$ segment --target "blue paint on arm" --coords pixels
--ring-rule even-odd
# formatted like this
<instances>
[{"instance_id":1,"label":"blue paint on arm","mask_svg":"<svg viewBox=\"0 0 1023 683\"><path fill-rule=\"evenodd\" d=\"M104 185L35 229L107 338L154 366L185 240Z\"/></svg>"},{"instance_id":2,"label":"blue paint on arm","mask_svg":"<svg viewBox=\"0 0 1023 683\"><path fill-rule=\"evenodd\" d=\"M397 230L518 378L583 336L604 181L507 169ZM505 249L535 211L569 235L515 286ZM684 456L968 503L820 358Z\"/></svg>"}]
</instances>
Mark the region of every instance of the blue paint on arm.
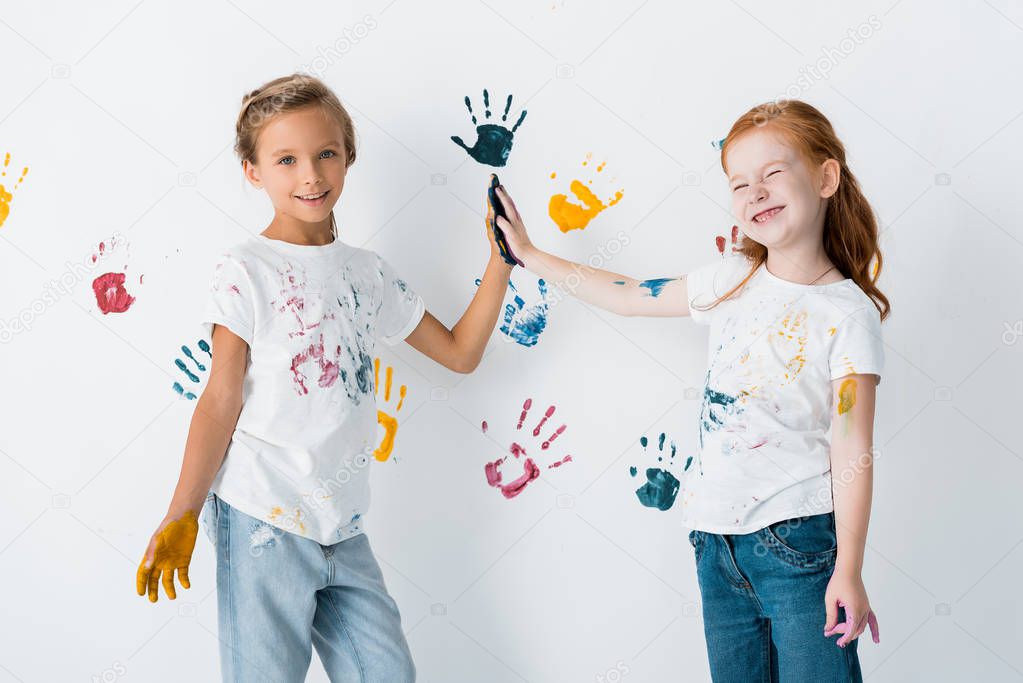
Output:
<instances>
[{"instance_id":1,"label":"blue paint on arm","mask_svg":"<svg viewBox=\"0 0 1023 683\"><path fill-rule=\"evenodd\" d=\"M618 285L624 285L625 283L625 281L614 281L613 284Z\"/></svg>"},{"instance_id":2,"label":"blue paint on arm","mask_svg":"<svg viewBox=\"0 0 1023 683\"><path fill-rule=\"evenodd\" d=\"M651 296L655 297L659 296L666 284L669 282L677 280L679 278L659 278L655 279L651 279L642 281L639 286L650 289Z\"/></svg>"}]
</instances>

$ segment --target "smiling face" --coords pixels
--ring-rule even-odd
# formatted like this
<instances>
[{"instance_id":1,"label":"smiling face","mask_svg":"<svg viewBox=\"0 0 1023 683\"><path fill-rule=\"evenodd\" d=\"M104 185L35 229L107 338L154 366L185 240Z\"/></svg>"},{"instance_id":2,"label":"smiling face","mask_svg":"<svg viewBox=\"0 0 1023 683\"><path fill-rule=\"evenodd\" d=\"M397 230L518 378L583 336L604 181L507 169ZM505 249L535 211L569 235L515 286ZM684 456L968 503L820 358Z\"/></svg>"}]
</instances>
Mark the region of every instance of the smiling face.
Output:
<instances>
[{"instance_id":1,"label":"smiling face","mask_svg":"<svg viewBox=\"0 0 1023 683\"><path fill-rule=\"evenodd\" d=\"M259 133L255 164L244 161L244 174L254 186L266 189L278 218L286 217L305 223L318 223L329 222L330 213L342 193L347 169L346 164L347 156L340 124L319 106L310 106L302 109L276 115Z\"/></svg>"},{"instance_id":2,"label":"smiling face","mask_svg":"<svg viewBox=\"0 0 1023 683\"><path fill-rule=\"evenodd\" d=\"M728 147L726 161L729 177L733 214L745 234L755 241L771 249L790 245L808 238L818 239L823 227L828 198L837 190L839 165L835 159L828 160L817 169L812 168L803 157L778 134L768 129L759 129L743 135Z\"/></svg>"}]
</instances>

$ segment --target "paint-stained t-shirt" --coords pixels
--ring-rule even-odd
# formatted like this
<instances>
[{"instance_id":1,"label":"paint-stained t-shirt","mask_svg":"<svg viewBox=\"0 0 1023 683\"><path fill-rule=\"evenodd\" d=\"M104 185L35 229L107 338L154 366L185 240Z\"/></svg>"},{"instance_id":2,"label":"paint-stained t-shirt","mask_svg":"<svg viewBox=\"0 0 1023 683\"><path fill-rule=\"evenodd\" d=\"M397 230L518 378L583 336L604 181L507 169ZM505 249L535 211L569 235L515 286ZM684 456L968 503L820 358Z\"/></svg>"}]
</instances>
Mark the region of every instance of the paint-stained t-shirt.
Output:
<instances>
[{"instance_id":1,"label":"paint-stained t-shirt","mask_svg":"<svg viewBox=\"0 0 1023 683\"><path fill-rule=\"evenodd\" d=\"M879 383L884 361L880 315L872 300L850 279L823 285L806 285L783 280L761 265L738 295L702 312L692 306L708 305L740 283L752 267L743 255L731 255L700 267L687 275L687 288L692 320L710 327L708 366L699 417L699 443L694 458L687 459L680 492L685 527L713 533L745 534L786 519L833 511L830 462L830 433L833 397L832 380L851 374L873 374Z\"/></svg>"},{"instance_id":2,"label":"paint-stained t-shirt","mask_svg":"<svg viewBox=\"0 0 1023 683\"><path fill-rule=\"evenodd\" d=\"M284 530L330 545L360 533L369 501L369 467L377 443L377 416L373 359L376 339L394 346L414 331L424 313L424 302L378 254L335 241L323 246L298 245L257 235L229 248L218 260L202 322L211 340L213 323L227 327L249 344L249 356L242 387L242 408L223 462L210 489L236 509Z\"/></svg>"}]
</instances>

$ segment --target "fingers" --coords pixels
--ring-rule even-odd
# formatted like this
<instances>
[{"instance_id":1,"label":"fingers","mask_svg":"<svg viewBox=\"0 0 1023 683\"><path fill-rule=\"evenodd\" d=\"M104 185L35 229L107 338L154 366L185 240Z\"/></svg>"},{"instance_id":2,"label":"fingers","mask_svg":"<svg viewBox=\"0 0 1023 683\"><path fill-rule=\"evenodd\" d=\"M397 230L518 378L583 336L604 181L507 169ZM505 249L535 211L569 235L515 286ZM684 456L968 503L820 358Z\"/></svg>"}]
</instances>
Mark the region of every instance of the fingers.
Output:
<instances>
[{"instance_id":1,"label":"fingers","mask_svg":"<svg viewBox=\"0 0 1023 683\"><path fill-rule=\"evenodd\" d=\"M831 635L830 631L834 631L837 625L838 617L838 612L836 602L835 600L826 600L826 613L825 636Z\"/></svg>"},{"instance_id":2,"label":"fingers","mask_svg":"<svg viewBox=\"0 0 1023 683\"><path fill-rule=\"evenodd\" d=\"M150 570L146 563L146 559L144 557L137 570L136 579L136 585L137 593L140 597L146 593L146 588L149 578Z\"/></svg>"},{"instance_id":3,"label":"fingers","mask_svg":"<svg viewBox=\"0 0 1023 683\"><path fill-rule=\"evenodd\" d=\"M840 647L845 647L848 643L857 638L860 632L862 632L863 619L852 621L850 616L850 621L844 635L835 642Z\"/></svg>"},{"instance_id":4,"label":"fingers","mask_svg":"<svg viewBox=\"0 0 1023 683\"><path fill-rule=\"evenodd\" d=\"M162 582L166 594L169 599L174 600L176 597L176 593L173 579L174 573L174 568L168 568L162 572Z\"/></svg>"},{"instance_id":5,"label":"fingers","mask_svg":"<svg viewBox=\"0 0 1023 683\"><path fill-rule=\"evenodd\" d=\"M178 568L178 578L182 586L186 589L190 589L190 583L188 575L188 566L186 565Z\"/></svg>"},{"instance_id":6,"label":"fingers","mask_svg":"<svg viewBox=\"0 0 1023 683\"><path fill-rule=\"evenodd\" d=\"M504 205L509 218L514 221L521 222L521 217L513 201L502 184L496 188Z\"/></svg>"},{"instance_id":7,"label":"fingers","mask_svg":"<svg viewBox=\"0 0 1023 683\"><path fill-rule=\"evenodd\" d=\"M867 618L873 641L877 645L879 642L879 630L877 618L873 610L870 610Z\"/></svg>"},{"instance_id":8,"label":"fingers","mask_svg":"<svg viewBox=\"0 0 1023 683\"><path fill-rule=\"evenodd\" d=\"M499 228L507 233L508 231L512 230L512 224L505 218L501 216L496 216L496 223Z\"/></svg>"},{"instance_id":9,"label":"fingers","mask_svg":"<svg viewBox=\"0 0 1023 683\"><path fill-rule=\"evenodd\" d=\"M149 576L148 585L148 597L149 601L155 603L158 599L158 588L161 571L155 567Z\"/></svg>"}]
</instances>

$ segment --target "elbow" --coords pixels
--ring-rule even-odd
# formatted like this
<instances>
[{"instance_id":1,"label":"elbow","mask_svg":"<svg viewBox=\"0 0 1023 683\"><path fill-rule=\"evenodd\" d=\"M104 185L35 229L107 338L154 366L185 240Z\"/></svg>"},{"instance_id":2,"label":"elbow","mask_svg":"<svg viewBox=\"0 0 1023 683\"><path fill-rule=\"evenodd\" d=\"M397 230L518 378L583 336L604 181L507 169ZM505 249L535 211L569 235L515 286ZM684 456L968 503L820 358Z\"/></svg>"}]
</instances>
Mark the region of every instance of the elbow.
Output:
<instances>
[{"instance_id":1,"label":"elbow","mask_svg":"<svg viewBox=\"0 0 1023 683\"><path fill-rule=\"evenodd\" d=\"M479 366L479 360L473 361L457 360L447 367L451 370L460 374L470 374Z\"/></svg>"},{"instance_id":2,"label":"elbow","mask_svg":"<svg viewBox=\"0 0 1023 683\"><path fill-rule=\"evenodd\" d=\"M460 374L469 374L477 369L481 361L481 356L472 358L467 358L463 356L455 356L447 365L448 369Z\"/></svg>"}]
</instances>

